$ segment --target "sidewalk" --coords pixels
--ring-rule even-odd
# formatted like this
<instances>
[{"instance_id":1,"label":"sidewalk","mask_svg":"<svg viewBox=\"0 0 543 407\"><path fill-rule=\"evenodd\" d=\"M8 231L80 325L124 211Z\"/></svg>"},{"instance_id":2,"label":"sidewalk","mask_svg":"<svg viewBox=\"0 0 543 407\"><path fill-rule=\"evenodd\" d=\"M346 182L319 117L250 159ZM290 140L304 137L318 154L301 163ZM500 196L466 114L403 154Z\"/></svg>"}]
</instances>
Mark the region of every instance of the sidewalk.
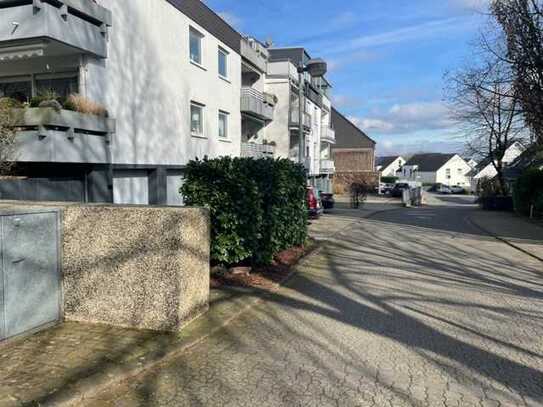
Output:
<instances>
[{"instance_id":1,"label":"sidewalk","mask_svg":"<svg viewBox=\"0 0 543 407\"><path fill-rule=\"evenodd\" d=\"M542 261L543 261L543 227L536 223L512 213L504 212L485 211L479 210L469 217L471 222L488 233L516 248Z\"/></svg>"},{"instance_id":2,"label":"sidewalk","mask_svg":"<svg viewBox=\"0 0 543 407\"><path fill-rule=\"evenodd\" d=\"M264 298L269 292L256 289L227 287L211 291L209 311L177 334L170 334L68 322L36 334L0 345L0 407L7 407L27 405L52 406L76 406L89 397L113 384L134 376L145 370L167 362L216 332ZM318 240L327 240L354 222L380 211L397 207L384 201L370 202L360 209L353 210L340 200L338 208L333 211L334 216L324 216L310 225L310 235ZM302 259L302 264L308 259Z\"/></svg>"}]
</instances>

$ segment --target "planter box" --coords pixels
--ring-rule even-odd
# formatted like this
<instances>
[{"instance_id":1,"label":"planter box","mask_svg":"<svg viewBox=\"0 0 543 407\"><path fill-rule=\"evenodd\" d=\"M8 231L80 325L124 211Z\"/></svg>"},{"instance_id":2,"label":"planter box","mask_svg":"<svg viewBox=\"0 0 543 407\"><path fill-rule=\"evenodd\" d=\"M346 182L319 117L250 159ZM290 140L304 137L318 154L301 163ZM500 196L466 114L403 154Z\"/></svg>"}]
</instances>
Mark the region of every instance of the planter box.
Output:
<instances>
[{"instance_id":1,"label":"planter box","mask_svg":"<svg viewBox=\"0 0 543 407\"><path fill-rule=\"evenodd\" d=\"M512 197L487 197L485 198L480 198L480 204L483 210L487 210L506 211L510 211L510 212L514 211L514 205Z\"/></svg>"},{"instance_id":2,"label":"planter box","mask_svg":"<svg viewBox=\"0 0 543 407\"><path fill-rule=\"evenodd\" d=\"M15 124L18 128L16 153L15 160L21 162L47 162L107 164L111 162L110 143L112 135L115 131L115 120L104 117L65 110L58 111L52 108L28 108L26 109L14 109L15 115Z\"/></svg>"}]
</instances>

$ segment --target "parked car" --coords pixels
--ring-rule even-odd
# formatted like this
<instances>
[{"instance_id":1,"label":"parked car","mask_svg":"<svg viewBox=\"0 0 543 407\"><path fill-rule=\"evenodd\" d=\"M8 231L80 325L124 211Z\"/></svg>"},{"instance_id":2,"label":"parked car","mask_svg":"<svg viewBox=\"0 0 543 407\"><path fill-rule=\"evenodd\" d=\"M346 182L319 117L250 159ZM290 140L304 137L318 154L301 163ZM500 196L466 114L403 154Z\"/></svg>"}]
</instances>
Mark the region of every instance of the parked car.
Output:
<instances>
[{"instance_id":1,"label":"parked car","mask_svg":"<svg viewBox=\"0 0 543 407\"><path fill-rule=\"evenodd\" d=\"M403 195L403 190L407 189L408 190L410 189L410 185L407 183L397 183L391 191L391 196L394 197L400 197L400 199Z\"/></svg>"},{"instance_id":2,"label":"parked car","mask_svg":"<svg viewBox=\"0 0 543 407\"><path fill-rule=\"evenodd\" d=\"M435 191L441 194L452 194L452 191L450 187L445 185L439 185Z\"/></svg>"},{"instance_id":3,"label":"parked car","mask_svg":"<svg viewBox=\"0 0 543 407\"><path fill-rule=\"evenodd\" d=\"M319 196L319 192L313 187L307 187L307 203L309 216L312 218L318 218L323 212L322 204Z\"/></svg>"},{"instance_id":4,"label":"parked car","mask_svg":"<svg viewBox=\"0 0 543 407\"><path fill-rule=\"evenodd\" d=\"M464 194L466 191L463 187L459 186L452 186L450 187L451 193L456 194Z\"/></svg>"},{"instance_id":5,"label":"parked car","mask_svg":"<svg viewBox=\"0 0 543 407\"><path fill-rule=\"evenodd\" d=\"M395 185L396 184L386 183L380 183L380 191L382 194L386 194L391 193Z\"/></svg>"},{"instance_id":6,"label":"parked car","mask_svg":"<svg viewBox=\"0 0 543 407\"><path fill-rule=\"evenodd\" d=\"M332 193L321 193L321 200L324 211L328 210L333 209L335 205L335 201Z\"/></svg>"}]
</instances>

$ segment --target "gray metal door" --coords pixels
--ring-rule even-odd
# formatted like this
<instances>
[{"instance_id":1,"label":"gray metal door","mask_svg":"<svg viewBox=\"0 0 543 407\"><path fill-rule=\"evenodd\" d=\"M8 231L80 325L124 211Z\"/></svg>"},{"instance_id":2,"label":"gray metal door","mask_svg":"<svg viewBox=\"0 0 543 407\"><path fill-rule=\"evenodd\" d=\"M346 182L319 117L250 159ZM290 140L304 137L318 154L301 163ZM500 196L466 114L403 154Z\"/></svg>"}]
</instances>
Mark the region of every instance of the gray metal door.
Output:
<instances>
[{"instance_id":1,"label":"gray metal door","mask_svg":"<svg viewBox=\"0 0 543 407\"><path fill-rule=\"evenodd\" d=\"M0 330L0 338L7 338L18 335L37 328L48 323L58 321L60 316L60 285L58 235L58 213L52 212L2 216L1 220L2 234L2 259L3 313L3 326Z\"/></svg>"}]
</instances>

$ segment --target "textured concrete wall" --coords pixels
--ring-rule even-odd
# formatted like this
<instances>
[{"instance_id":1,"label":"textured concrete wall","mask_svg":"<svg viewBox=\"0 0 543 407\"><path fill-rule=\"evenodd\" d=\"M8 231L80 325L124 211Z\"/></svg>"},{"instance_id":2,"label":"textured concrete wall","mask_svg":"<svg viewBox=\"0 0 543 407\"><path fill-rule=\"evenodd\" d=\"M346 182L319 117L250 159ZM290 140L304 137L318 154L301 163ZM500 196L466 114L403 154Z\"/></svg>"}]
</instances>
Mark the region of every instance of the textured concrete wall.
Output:
<instances>
[{"instance_id":1,"label":"textured concrete wall","mask_svg":"<svg viewBox=\"0 0 543 407\"><path fill-rule=\"evenodd\" d=\"M69 206L64 209L63 226L63 278L66 319L158 330L175 331L207 309L209 293L209 223L207 211L200 209Z\"/></svg>"},{"instance_id":2,"label":"textured concrete wall","mask_svg":"<svg viewBox=\"0 0 543 407\"><path fill-rule=\"evenodd\" d=\"M131 207L115 206L89 206L49 203L24 203L0 202L0 208L62 208L62 261L64 308L65 318L69 320L166 331L176 331L208 309L209 292L210 234L208 210L196 208Z\"/></svg>"}]
</instances>

